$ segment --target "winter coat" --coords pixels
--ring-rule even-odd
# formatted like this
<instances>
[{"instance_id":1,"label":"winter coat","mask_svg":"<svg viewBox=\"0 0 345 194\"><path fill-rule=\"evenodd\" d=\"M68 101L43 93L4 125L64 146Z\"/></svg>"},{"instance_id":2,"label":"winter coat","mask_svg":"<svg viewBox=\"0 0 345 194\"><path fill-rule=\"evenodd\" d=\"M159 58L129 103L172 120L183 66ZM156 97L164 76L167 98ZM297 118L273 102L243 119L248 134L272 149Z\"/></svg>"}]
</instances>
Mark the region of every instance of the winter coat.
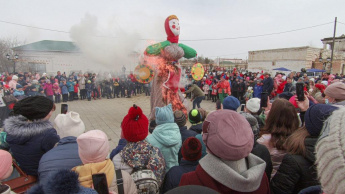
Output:
<instances>
[{"instance_id":1,"label":"winter coat","mask_svg":"<svg viewBox=\"0 0 345 194\"><path fill-rule=\"evenodd\" d=\"M186 91L185 92L186 94L191 93L193 93L193 98L195 99L197 97L204 96L204 92L200 89L201 88L196 85L197 84L192 84L190 88Z\"/></svg>"},{"instance_id":2,"label":"winter coat","mask_svg":"<svg viewBox=\"0 0 345 194\"><path fill-rule=\"evenodd\" d=\"M9 87L13 89L16 89L17 81L16 80L12 80L10 81L9 82Z\"/></svg>"},{"instance_id":3,"label":"winter coat","mask_svg":"<svg viewBox=\"0 0 345 194\"><path fill-rule=\"evenodd\" d=\"M261 85L255 84L253 92L253 98L260 98L261 100L261 95L263 86Z\"/></svg>"},{"instance_id":4,"label":"winter coat","mask_svg":"<svg viewBox=\"0 0 345 194\"><path fill-rule=\"evenodd\" d=\"M92 84L90 83L86 83L85 85L85 89L90 92L92 91Z\"/></svg>"},{"instance_id":5,"label":"winter coat","mask_svg":"<svg viewBox=\"0 0 345 194\"><path fill-rule=\"evenodd\" d=\"M175 188L179 185L182 175L189 172L195 171L196 168L199 163L198 161L188 161L183 159L180 164L181 165L172 167L166 175L164 181L163 189L163 193L167 193L166 192Z\"/></svg>"},{"instance_id":6,"label":"winter coat","mask_svg":"<svg viewBox=\"0 0 345 194\"><path fill-rule=\"evenodd\" d=\"M50 175L62 169L67 169L69 170L76 166L82 165L82 162L79 157L78 150L78 145L76 141L76 137L70 136L62 138L58 143L57 146L52 149L43 155L39 163L38 174L39 174L39 178L41 181L44 180Z\"/></svg>"},{"instance_id":7,"label":"winter coat","mask_svg":"<svg viewBox=\"0 0 345 194\"><path fill-rule=\"evenodd\" d=\"M255 141L254 143L253 150L252 149L251 153L257 156L266 162L266 166L265 171L266 175L268 178L268 180L270 180L272 171L273 169L272 162L270 154L268 150L264 145L260 144Z\"/></svg>"},{"instance_id":8,"label":"winter coat","mask_svg":"<svg viewBox=\"0 0 345 194\"><path fill-rule=\"evenodd\" d=\"M112 160L114 156L118 154L119 152L123 150L123 149L126 145L127 143L126 139L123 138L119 140L118 146L114 149L112 151L110 154L110 159Z\"/></svg>"},{"instance_id":9,"label":"winter coat","mask_svg":"<svg viewBox=\"0 0 345 194\"><path fill-rule=\"evenodd\" d=\"M256 193L261 194L270 193L269 182L264 172L265 168L265 162L253 154L249 154L247 158L237 161L225 161L211 154L207 154L204 158L200 160L198 165L195 171L184 174L181 179L179 186L192 185L196 185L205 186L214 190L221 193ZM231 168L231 166L237 166L240 165L243 167L248 166L246 171L242 172L237 172L237 169Z\"/></svg>"},{"instance_id":10,"label":"winter coat","mask_svg":"<svg viewBox=\"0 0 345 194\"><path fill-rule=\"evenodd\" d=\"M184 126L179 128L180 130L181 137L182 139L182 144L187 138L191 137L195 137L198 133L192 130L188 130L187 127L188 126Z\"/></svg>"},{"instance_id":11,"label":"winter coat","mask_svg":"<svg viewBox=\"0 0 345 194\"><path fill-rule=\"evenodd\" d=\"M274 86L274 82L272 78L270 77L266 78L263 80L263 86L262 91L264 92L268 92L266 93L271 94L272 91Z\"/></svg>"},{"instance_id":12,"label":"winter coat","mask_svg":"<svg viewBox=\"0 0 345 194\"><path fill-rule=\"evenodd\" d=\"M310 186L319 185L316 168L315 163L315 145L318 139L319 138L306 138L305 140L306 152L306 156L286 154L284 157L282 162L276 174L273 178L271 182L271 190L275 193L299 193L301 190Z\"/></svg>"},{"instance_id":13,"label":"winter coat","mask_svg":"<svg viewBox=\"0 0 345 194\"><path fill-rule=\"evenodd\" d=\"M12 189L7 185L4 185L0 183L0 194L16 194L10 190Z\"/></svg>"},{"instance_id":14,"label":"winter coat","mask_svg":"<svg viewBox=\"0 0 345 194\"><path fill-rule=\"evenodd\" d=\"M68 86L63 84L62 82L60 85L61 89L61 93L64 94L68 94Z\"/></svg>"},{"instance_id":15,"label":"winter coat","mask_svg":"<svg viewBox=\"0 0 345 194\"><path fill-rule=\"evenodd\" d=\"M52 83L45 83L43 87L44 91L45 89L45 94L48 96L53 96L53 94L54 96L53 87Z\"/></svg>"},{"instance_id":16,"label":"winter coat","mask_svg":"<svg viewBox=\"0 0 345 194\"><path fill-rule=\"evenodd\" d=\"M5 120L4 130L7 134L6 140L10 147L13 156L19 164L23 171L28 174L36 176L37 174L40 159L45 153L52 149L55 145L60 139L53 125L50 121L38 120L28 122L26 118L20 115L11 117Z\"/></svg>"},{"instance_id":17,"label":"winter coat","mask_svg":"<svg viewBox=\"0 0 345 194\"><path fill-rule=\"evenodd\" d=\"M257 142L265 146L269 150L271 157L271 158L273 165L273 170L271 174L271 177L272 179L279 168L280 165L282 161L284 156L286 153L286 151L282 150L278 150L277 148L273 147L271 143L270 142L271 138L271 134L263 134L257 141Z\"/></svg>"},{"instance_id":18,"label":"winter coat","mask_svg":"<svg viewBox=\"0 0 345 194\"><path fill-rule=\"evenodd\" d=\"M27 194L37 194L44 193L48 194L49 193L53 194L62 193L85 194L96 194L98 193L94 190L90 188L86 188L80 185L78 178L78 174L72 171L68 170L60 170L49 176L46 180L42 182L42 181L30 188L27 192Z\"/></svg>"},{"instance_id":19,"label":"winter coat","mask_svg":"<svg viewBox=\"0 0 345 194\"><path fill-rule=\"evenodd\" d=\"M166 123L158 125L157 125L155 129L152 134L148 135L146 139L149 143L158 148L159 148L163 155L166 163L166 172L168 172L171 167L179 165L178 164L178 152L181 147L182 143L182 141L180 131L176 123Z\"/></svg>"},{"instance_id":20,"label":"winter coat","mask_svg":"<svg viewBox=\"0 0 345 194\"><path fill-rule=\"evenodd\" d=\"M24 95L24 91L15 90L13 93L13 96L17 97L18 96L23 96Z\"/></svg>"},{"instance_id":21,"label":"winter coat","mask_svg":"<svg viewBox=\"0 0 345 194\"><path fill-rule=\"evenodd\" d=\"M85 89L85 85L87 80L86 80L84 76L83 77L79 77L78 81L79 87L80 90Z\"/></svg>"},{"instance_id":22,"label":"winter coat","mask_svg":"<svg viewBox=\"0 0 345 194\"><path fill-rule=\"evenodd\" d=\"M53 90L55 95L60 95L61 94L61 90L58 83L54 83L53 86Z\"/></svg>"},{"instance_id":23,"label":"winter coat","mask_svg":"<svg viewBox=\"0 0 345 194\"><path fill-rule=\"evenodd\" d=\"M192 124L190 128L188 129L195 132L198 134L201 134L202 130L203 123L202 122L197 124Z\"/></svg>"},{"instance_id":24,"label":"winter coat","mask_svg":"<svg viewBox=\"0 0 345 194\"><path fill-rule=\"evenodd\" d=\"M231 91L234 92L238 92L239 90L239 82L235 81L233 81L232 84Z\"/></svg>"},{"instance_id":25,"label":"winter coat","mask_svg":"<svg viewBox=\"0 0 345 194\"><path fill-rule=\"evenodd\" d=\"M67 84L68 88L68 92L74 92L74 88L75 82L72 82L68 81Z\"/></svg>"},{"instance_id":26,"label":"winter coat","mask_svg":"<svg viewBox=\"0 0 345 194\"><path fill-rule=\"evenodd\" d=\"M112 160L116 169L120 169L129 173L133 173L133 169L137 169L141 168L148 169L152 170L155 175L157 179L158 184L161 185L165 175L165 161L161 152L158 148L155 147L145 140L137 142L128 142L121 152L115 156Z\"/></svg>"},{"instance_id":27,"label":"winter coat","mask_svg":"<svg viewBox=\"0 0 345 194\"><path fill-rule=\"evenodd\" d=\"M246 89L246 86L244 82L239 82L239 88L238 92L241 93L245 93Z\"/></svg>"}]
</instances>

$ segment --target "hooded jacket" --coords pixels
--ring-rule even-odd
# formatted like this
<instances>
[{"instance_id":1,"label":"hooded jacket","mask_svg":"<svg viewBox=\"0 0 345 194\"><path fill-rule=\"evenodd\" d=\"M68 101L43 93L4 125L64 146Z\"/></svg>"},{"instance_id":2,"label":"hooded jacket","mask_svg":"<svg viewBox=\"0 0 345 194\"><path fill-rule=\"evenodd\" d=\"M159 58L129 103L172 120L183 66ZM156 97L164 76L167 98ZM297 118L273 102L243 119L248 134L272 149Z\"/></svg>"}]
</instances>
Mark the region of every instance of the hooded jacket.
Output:
<instances>
[{"instance_id":1,"label":"hooded jacket","mask_svg":"<svg viewBox=\"0 0 345 194\"><path fill-rule=\"evenodd\" d=\"M180 131L178 125L174 122L174 118L171 104L161 108L156 108L155 113L157 126L156 127L152 134L149 135L146 139L149 143L155 147L159 148L162 153L166 163L166 172L168 172L170 168L174 166L178 166L178 152L182 145L182 141Z\"/></svg>"},{"instance_id":2,"label":"hooded jacket","mask_svg":"<svg viewBox=\"0 0 345 194\"><path fill-rule=\"evenodd\" d=\"M52 149L55 145L60 139L53 125L50 121L39 120L28 122L25 117L20 115L11 117L5 120L4 125L4 130L7 134L6 140L10 147L13 156L19 164L23 171L28 174L36 176L37 174L40 159L45 153Z\"/></svg>"},{"instance_id":3,"label":"hooded jacket","mask_svg":"<svg viewBox=\"0 0 345 194\"><path fill-rule=\"evenodd\" d=\"M174 166L178 166L178 152L181 147L182 143L181 136L179 129L176 123L166 123L164 124L158 125L155 129L152 134L151 134L147 137L147 141L154 146L158 148L159 148L162 153L166 163L166 171L167 173L169 169Z\"/></svg>"},{"instance_id":4,"label":"hooded jacket","mask_svg":"<svg viewBox=\"0 0 345 194\"><path fill-rule=\"evenodd\" d=\"M204 158L200 160L198 165L195 171L184 174L181 179L179 186L190 185L196 185L205 186L214 190L221 193L259 193L261 194L270 193L269 182L265 173L265 162L253 154L249 154L246 158L236 161L226 161L219 158L211 154L207 154ZM246 170L241 172L237 167L240 166L246 166Z\"/></svg>"},{"instance_id":5,"label":"hooded jacket","mask_svg":"<svg viewBox=\"0 0 345 194\"><path fill-rule=\"evenodd\" d=\"M52 149L43 155L39 163L38 174L39 174L39 178L42 182L42 180L46 180L49 175L53 173L63 169L67 169L69 170L76 166L82 165L82 162L79 157L78 150L78 145L76 141L76 137L70 136L62 138L58 143L57 146Z\"/></svg>"},{"instance_id":6,"label":"hooded jacket","mask_svg":"<svg viewBox=\"0 0 345 194\"><path fill-rule=\"evenodd\" d=\"M306 152L306 156L286 154L284 157L282 162L276 174L273 178L271 182L271 190L275 193L299 193L301 190L310 186L318 185L320 184L318 181L316 167L314 166L315 162L315 145L318 139L319 138L306 138L305 140Z\"/></svg>"},{"instance_id":7,"label":"hooded jacket","mask_svg":"<svg viewBox=\"0 0 345 194\"><path fill-rule=\"evenodd\" d=\"M60 170L47 177L46 181L40 183L35 185L28 190L26 194L60 194L65 193L84 194L96 194L98 193L94 190L89 188L82 187L79 182L78 179L78 174L72 171L68 170Z\"/></svg>"}]
</instances>

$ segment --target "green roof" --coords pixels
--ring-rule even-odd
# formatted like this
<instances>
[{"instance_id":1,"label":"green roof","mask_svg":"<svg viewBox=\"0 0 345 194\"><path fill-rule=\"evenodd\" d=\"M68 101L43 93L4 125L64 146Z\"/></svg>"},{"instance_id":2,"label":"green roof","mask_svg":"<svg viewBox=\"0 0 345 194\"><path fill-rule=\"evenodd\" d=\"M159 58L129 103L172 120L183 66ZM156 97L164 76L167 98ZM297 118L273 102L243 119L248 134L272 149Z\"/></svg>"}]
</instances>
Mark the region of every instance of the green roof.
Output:
<instances>
[{"instance_id":1,"label":"green roof","mask_svg":"<svg viewBox=\"0 0 345 194\"><path fill-rule=\"evenodd\" d=\"M47 40L44 40L40 41L24 45L12 48L13 50L17 51L21 50L22 51L36 51L55 52L79 52L80 50L73 42L65 41L59 41Z\"/></svg>"}]
</instances>

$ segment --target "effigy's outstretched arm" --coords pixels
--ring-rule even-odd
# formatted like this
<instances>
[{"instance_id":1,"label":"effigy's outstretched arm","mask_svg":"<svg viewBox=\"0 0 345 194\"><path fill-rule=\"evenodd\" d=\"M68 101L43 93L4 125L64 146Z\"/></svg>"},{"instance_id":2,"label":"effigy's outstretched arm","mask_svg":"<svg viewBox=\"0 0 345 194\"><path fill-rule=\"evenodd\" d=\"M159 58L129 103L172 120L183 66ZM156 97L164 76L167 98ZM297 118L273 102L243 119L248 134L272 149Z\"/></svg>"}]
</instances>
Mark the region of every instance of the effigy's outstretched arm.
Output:
<instances>
[{"instance_id":1,"label":"effigy's outstretched arm","mask_svg":"<svg viewBox=\"0 0 345 194\"><path fill-rule=\"evenodd\" d=\"M165 47L170 45L171 43L168 41L162 41L164 42L160 42L156 44L151 45L146 48L145 53L149 55L157 55L161 54L161 52Z\"/></svg>"},{"instance_id":2,"label":"effigy's outstretched arm","mask_svg":"<svg viewBox=\"0 0 345 194\"><path fill-rule=\"evenodd\" d=\"M186 45L180 43L178 44L184 51L184 55L185 53L184 58L190 59L188 58L193 58L197 56L197 54L196 50L195 50L192 48Z\"/></svg>"}]
</instances>

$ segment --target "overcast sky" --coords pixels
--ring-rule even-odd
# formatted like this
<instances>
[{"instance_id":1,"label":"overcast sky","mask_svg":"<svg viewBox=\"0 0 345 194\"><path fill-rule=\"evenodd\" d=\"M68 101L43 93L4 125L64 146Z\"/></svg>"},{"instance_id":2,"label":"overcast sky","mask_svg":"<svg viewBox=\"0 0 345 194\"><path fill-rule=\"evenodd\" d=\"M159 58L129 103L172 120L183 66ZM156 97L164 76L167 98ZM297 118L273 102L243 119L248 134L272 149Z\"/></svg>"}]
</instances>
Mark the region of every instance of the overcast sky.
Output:
<instances>
[{"instance_id":1,"label":"overcast sky","mask_svg":"<svg viewBox=\"0 0 345 194\"><path fill-rule=\"evenodd\" d=\"M241 58L246 59L248 51L268 49L305 46L322 47L320 39L333 36L333 24L329 24L299 31L262 37L211 41L187 41L187 40L210 39L239 37L257 35L286 31L333 22L336 15L342 24L338 23L336 36L345 35L345 0L339 0L230 0L219 1L215 0L177 0L173 1L153 0L139 0L135 1L129 0L115 1L95 0L0 0L0 20L10 22L69 32L72 26L80 24L82 19L88 14L97 19L97 30L92 30L93 35L110 36L116 36L124 32L130 34L137 34L140 39L165 40L164 21L167 16L174 14L179 18L181 27L180 42L185 44L197 50L198 55L214 58L218 56L230 58ZM16 37L29 43L42 40L62 40L71 41L70 34L53 32L12 25L0 22L0 38L9 37ZM133 49L140 51L152 41L138 40L138 44Z\"/></svg>"}]
</instances>

